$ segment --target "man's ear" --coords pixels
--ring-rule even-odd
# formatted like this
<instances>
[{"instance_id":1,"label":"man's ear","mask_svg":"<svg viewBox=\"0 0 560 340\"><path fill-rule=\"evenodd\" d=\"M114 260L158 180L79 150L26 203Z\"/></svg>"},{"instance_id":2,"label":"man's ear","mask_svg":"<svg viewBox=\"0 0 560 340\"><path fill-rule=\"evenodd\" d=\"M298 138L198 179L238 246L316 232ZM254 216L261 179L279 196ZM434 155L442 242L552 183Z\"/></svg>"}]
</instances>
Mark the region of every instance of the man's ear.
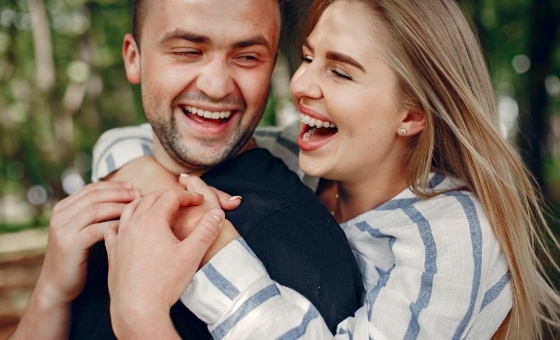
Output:
<instances>
[{"instance_id":1,"label":"man's ear","mask_svg":"<svg viewBox=\"0 0 560 340\"><path fill-rule=\"evenodd\" d=\"M407 132L406 135L411 136L417 135L424 130L426 123L426 116L425 112L417 108L412 108L414 109L409 110L403 115L403 119L400 124L399 129L406 129Z\"/></svg>"},{"instance_id":2,"label":"man's ear","mask_svg":"<svg viewBox=\"0 0 560 340\"><path fill-rule=\"evenodd\" d=\"M131 34L126 34L123 41L122 52L126 73L128 79L130 83L135 84L139 84L141 79L140 64L140 51L138 46L134 38Z\"/></svg>"}]
</instances>

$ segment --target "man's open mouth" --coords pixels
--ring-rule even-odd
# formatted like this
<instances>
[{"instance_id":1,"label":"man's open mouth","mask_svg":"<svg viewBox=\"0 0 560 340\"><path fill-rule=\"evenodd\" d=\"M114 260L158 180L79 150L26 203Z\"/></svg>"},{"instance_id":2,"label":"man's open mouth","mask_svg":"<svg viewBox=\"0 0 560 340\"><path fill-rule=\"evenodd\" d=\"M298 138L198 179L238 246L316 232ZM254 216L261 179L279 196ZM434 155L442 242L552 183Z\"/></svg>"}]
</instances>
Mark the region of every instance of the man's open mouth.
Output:
<instances>
[{"instance_id":1,"label":"man's open mouth","mask_svg":"<svg viewBox=\"0 0 560 340\"><path fill-rule=\"evenodd\" d=\"M226 122L232 114L232 111L211 111L205 110L191 106L183 106L183 113L190 116L194 120L203 123L210 123L214 124Z\"/></svg>"},{"instance_id":2,"label":"man's open mouth","mask_svg":"<svg viewBox=\"0 0 560 340\"><path fill-rule=\"evenodd\" d=\"M198 116L203 118L210 119L225 119L227 120L231 115L231 111L209 111L197 108L193 106L184 106L182 111L186 114L190 114Z\"/></svg>"},{"instance_id":3,"label":"man's open mouth","mask_svg":"<svg viewBox=\"0 0 560 340\"><path fill-rule=\"evenodd\" d=\"M298 118L304 125L303 129L305 130L302 139L303 142L306 142L320 140L331 136L337 133L338 129L334 123L320 120L306 115L298 112Z\"/></svg>"}]
</instances>

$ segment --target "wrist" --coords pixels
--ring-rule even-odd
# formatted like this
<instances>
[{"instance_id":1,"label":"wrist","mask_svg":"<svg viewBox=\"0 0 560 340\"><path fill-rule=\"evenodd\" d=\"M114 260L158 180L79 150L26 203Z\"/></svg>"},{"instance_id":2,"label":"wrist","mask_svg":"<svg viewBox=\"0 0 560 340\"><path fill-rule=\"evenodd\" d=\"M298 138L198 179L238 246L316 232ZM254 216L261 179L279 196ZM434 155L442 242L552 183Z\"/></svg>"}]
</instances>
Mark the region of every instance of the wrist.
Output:
<instances>
[{"instance_id":1,"label":"wrist","mask_svg":"<svg viewBox=\"0 0 560 340\"><path fill-rule=\"evenodd\" d=\"M240 235L230 221L226 219L224 222L221 233L211 246L203 257L201 261L200 267L204 266L208 261L222 249L228 245L232 241L238 238Z\"/></svg>"},{"instance_id":2,"label":"wrist","mask_svg":"<svg viewBox=\"0 0 560 340\"><path fill-rule=\"evenodd\" d=\"M74 298L66 295L61 292L57 288L52 285L50 285L40 278L37 282L31 298L39 309L46 311L58 310L60 309L69 308Z\"/></svg>"},{"instance_id":3,"label":"wrist","mask_svg":"<svg viewBox=\"0 0 560 340\"><path fill-rule=\"evenodd\" d=\"M110 311L112 327L118 339L152 339L156 338L169 339L180 339L174 327L170 317L169 308L159 308L153 303L149 306L143 305L142 308L139 304L131 305L126 305L126 308L119 308L115 303L111 303Z\"/></svg>"}]
</instances>

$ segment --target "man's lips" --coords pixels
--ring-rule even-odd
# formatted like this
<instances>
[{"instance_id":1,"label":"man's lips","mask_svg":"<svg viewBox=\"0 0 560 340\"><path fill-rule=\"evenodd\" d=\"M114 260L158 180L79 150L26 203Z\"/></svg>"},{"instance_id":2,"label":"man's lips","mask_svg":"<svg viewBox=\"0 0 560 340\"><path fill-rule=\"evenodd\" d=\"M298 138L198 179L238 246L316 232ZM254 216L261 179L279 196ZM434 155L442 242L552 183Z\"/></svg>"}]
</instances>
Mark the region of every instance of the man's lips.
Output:
<instances>
[{"instance_id":1,"label":"man's lips","mask_svg":"<svg viewBox=\"0 0 560 340\"><path fill-rule=\"evenodd\" d=\"M231 116L232 112L232 111L229 110L225 111L211 111L198 108L191 106L184 106L183 108L183 112L187 114L189 113L208 119L216 119L214 120L223 119L227 119Z\"/></svg>"}]
</instances>

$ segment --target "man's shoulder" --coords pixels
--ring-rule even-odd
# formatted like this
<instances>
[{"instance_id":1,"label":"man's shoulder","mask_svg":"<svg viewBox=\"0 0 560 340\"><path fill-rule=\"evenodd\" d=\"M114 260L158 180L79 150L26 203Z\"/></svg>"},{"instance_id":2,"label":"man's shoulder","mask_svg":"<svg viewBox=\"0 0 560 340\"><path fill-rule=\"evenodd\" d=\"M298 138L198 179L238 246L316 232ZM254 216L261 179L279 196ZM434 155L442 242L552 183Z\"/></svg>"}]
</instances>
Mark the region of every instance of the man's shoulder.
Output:
<instances>
[{"instance_id":1,"label":"man's shoulder","mask_svg":"<svg viewBox=\"0 0 560 340\"><path fill-rule=\"evenodd\" d=\"M299 133L299 123L296 121L282 127L260 127L256 129L254 136L257 143L261 148L265 148L273 155L281 159L288 168L298 176L303 183L314 191L316 191L318 185L319 179L305 175L299 167L298 160L299 148L297 144L297 140Z\"/></svg>"}]
</instances>

